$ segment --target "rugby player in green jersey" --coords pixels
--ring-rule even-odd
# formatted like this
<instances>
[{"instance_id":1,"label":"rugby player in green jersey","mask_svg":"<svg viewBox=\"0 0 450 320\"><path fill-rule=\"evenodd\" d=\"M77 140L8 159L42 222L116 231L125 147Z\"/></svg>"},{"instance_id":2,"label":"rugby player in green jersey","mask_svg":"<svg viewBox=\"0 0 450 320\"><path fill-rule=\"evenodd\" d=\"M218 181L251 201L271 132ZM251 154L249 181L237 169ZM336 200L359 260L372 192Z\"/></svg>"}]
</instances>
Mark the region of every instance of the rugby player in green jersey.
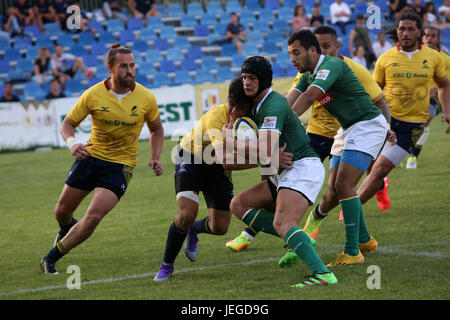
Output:
<instances>
[{"instance_id":1,"label":"rugby player in green jersey","mask_svg":"<svg viewBox=\"0 0 450 320\"><path fill-rule=\"evenodd\" d=\"M344 143L342 157L332 156L332 166L338 169L334 183L328 183L328 187L334 188L342 208L346 233L346 239L344 251L338 255L337 259L326 266L333 266L363 263L364 259L359 249L359 244L369 242L371 238L366 227L362 210L361 202L358 196L356 187L358 182L370 164L372 160L376 158L384 143L388 132L388 126L386 120L379 110L373 103L356 76L346 63L339 58L322 55L318 40L310 30L303 30L291 35L288 43L291 60L296 68L303 74L296 87L296 91L292 90L288 100L297 115L302 115L316 99L325 107L330 114L337 118L344 132L342 136Z\"/></svg>"}]
</instances>

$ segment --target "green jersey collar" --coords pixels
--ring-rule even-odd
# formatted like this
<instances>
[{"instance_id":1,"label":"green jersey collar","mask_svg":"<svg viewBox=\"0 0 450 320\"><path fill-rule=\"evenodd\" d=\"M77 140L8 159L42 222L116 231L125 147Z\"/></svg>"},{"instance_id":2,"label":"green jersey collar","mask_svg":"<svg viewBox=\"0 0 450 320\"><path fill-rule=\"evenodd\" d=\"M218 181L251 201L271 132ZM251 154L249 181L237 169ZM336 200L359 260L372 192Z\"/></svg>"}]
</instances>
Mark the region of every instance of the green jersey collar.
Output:
<instances>
[{"instance_id":1,"label":"green jersey collar","mask_svg":"<svg viewBox=\"0 0 450 320\"><path fill-rule=\"evenodd\" d=\"M271 92L273 91L272 88L269 88L268 92L267 93L263 98L257 105L256 108L256 112L254 113L258 113L260 108L262 104Z\"/></svg>"}]
</instances>

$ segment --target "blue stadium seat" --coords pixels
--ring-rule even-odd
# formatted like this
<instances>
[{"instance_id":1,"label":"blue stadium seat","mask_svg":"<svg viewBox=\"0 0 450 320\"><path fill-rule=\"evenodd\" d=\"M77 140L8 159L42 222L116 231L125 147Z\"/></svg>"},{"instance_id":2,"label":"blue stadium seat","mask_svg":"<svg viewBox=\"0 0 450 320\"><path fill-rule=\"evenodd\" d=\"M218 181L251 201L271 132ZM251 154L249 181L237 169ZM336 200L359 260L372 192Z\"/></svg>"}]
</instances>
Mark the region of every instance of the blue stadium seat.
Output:
<instances>
[{"instance_id":1,"label":"blue stadium seat","mask_svg":"<svg viewBox=\"0 0 450 320\"><path fill-rule=\"evenodd\" d=\"M285 39L283 37L282 33L278 31L269 31L267 35L268 41L276 43L277 42L282 42L283 46L285 43Z\"/></svg>"},{"instance_id":2,"label":"blue stadium seat","mask_svg":"<svg viewBox=\"0 0 450 320\"><path fill-rule=\"evenodd\" d=\"M139 18L129 17L127 20L127 29L132 31L137 30L141 30L144 26L142 21L143 20Z\"/></svg>"},{"instance_id":3,"label":"blue stadium seat","mask_svg":"<svg viewBox=\"0 0 450 320\"><path fill-rule=\"evenodd\" d=\"M237 54L237 49L235 45L231 43L224 43L222 46L221 55L225 57L231 57L236 54Z\"/></svg>"},{"instance_id":4,"label":"blue stadium seat","mask_svg":"<svg viewBox=\"0 0 450 320\"><path fill-rule=\"evenodd\" d=\"M164 59L160 51L155 49L151 49L153 50L148 50L146 53L146 61L149 62L153 62L151 63L163 61Z\"/></svg>"},{"instance_id":5,"label":"blue stadium seat","mask_svg":"<svg viewBox=\"0 0 450 320\"><path fill-rule=\"evenodd\" d=\"M298 70L291 64L290 64L285 67L286 69L286 76L289 77L296 77L298 73Z\"/></svg>"},{"instance_id":6,"label":"blue stadium seat","mask_svg":"<svg viewBox=\"0 0 450 320\"><path fill-rule=\"evenodd\" d=\"M23 27L23 30L24 34L29 34L35 37L41 34L41 32L38 25L34 24L30 24Z\"/></svg>"},{"instance_id":7,"label":"blue stadium seat","mask_svg":"<svg viewBox=\"0 0 450 320\"><path fill-rule=\"evenodd\" d=\"M261 21L259 20L253 23L253 31L263 32L267 32L271 31L270 27L268 25L265 21Z\"/></svg>"},{"instance_id":8,"label":"blue stadium seat","mask_svg":"<svg viewBox=\"0 0 450 320\"><path fill-rule=\"evenodd\" d=\"M158 87L163 86L167 86L172 84L172 83L169 76L164 72L157 72L153 74L153 86L157 86Z\"/></svg>"},{"instance_id":9,"label":"blue stadium seat","mask_svg":"<svg viewBox=\"0 0 450 320\"><path fill-rule=\"evenodd\" d=\"M26 58L29 59L33 60L37 58L37 55L40 47L34 46L27 48L26 53Z\"/></svg>"},{"instance_id":10,"label":"blue stadium seat","mask_svg":"<svg viewBox=\"0 0 450 320\"><path fill-rule=\"evenodd\" d=\"M269 10L264 9L259 11L259 19L260 21L264 21L266 23L270 21L273 22L276 20L277 20L273 12Z\"/></svg>"},{"instance_id":11,"label":"blue stadium seat","mask_svg":"<svg viewBox=\"0 0 450 320\"><path fill-rule=\"evenodd\" d=\"M20 50L21 49L25 49L32 46L30 37L24 36L26 37L16 36L18 37L14 37L14 47Z\"/></svg>"},{"instance_id":12,"label":"blue stadium seat","mask_svg":"<svg viewBox=\"0 0 450 320\"><path fill-rule=\"evenodd\" d=\"M175 74L174 80L174 84L176 85L189 84L193 82L193 80L188 71L184 70L178 70Z\"/></svg>"},{"instance_id":13,"label":"blue stadium seat","mask_svg":"<svg viewBox=\"0 0 450 320\"><path fill-rule=\"evenodd\" d=\"M167 40L168 39L163 38L159 38L154 40L153 47L155 49L162 50L166 50L170 48L170 46Z\"/></svg>"},{"instance_id":14,"label":"blue stadium seat","mask_svg":"<svg viewBox=\"0 0 450 320\"><path fill-rule=\"evenodd\" d=\"M62 45L64 47L70 47L75 44L75 43L72 37L65 34L59 36L56 41L57 43ZM39 43L36 44L39 45Z\"/></svg>"},{"instance_id":15,"label":"blue stadium seat","mask_svg":"<svg viewBox=\"0 0 450 320\"><path fill-rule=\"evenodd\" d=\"M86 52L83 46L83 45L78 44L74 44L71 48L70 46L69 52L74 55L79 57L83 56Z\"/></svg>"},{"instance_id":16,"label":"blue stadium seat","mask_svg":"<svg viewBox=\"0 0 450 320\"><path fill-rule=\"evenodd\" d=\"M249 30L248 32L247 30L247 36L250 41L256 45L257 44L261 43L261 45L264 41L264 38L262 34L259 32Z\"/></svg>"},{"instance_id":17,"label":"blue stadium seat","mask_svg":"<svg viewBox=\"0 0 450 320\"><path fill-rule=\"evenodd\" d=\"M131 43L135 41L136 39L134 32L131 30L127 30L129 29L120 31L119 38L119 42L122 43Z\"/></svg>"},{"instance_id":18,"label":"blue stadium seat","mask_svg":"<svg viewBox=\"0 0 450 320\"><path fill-rule=\"evenodd\" d=\"M302 0L302 5L306 8L311 8L315 5L316 1L317 0ZM348 1L346 0L345 2L348 4ZM293 8L296 6L291 7ZM324 6L324 4L321 5ZM334 0L333 1L334 3Z\"/></svg>"},{"instance_id":19,"label":"blue stadium seat","mask_svg":"<svg viewBox=\"0 0 450 320\"><path fill-rule=\"evenodd\" d=\"M150 84L149 79L148 81L147 76L146 74L138 73L135 76L135 81L144 86L146 86Z\"/></svg>"},{"instance_id":20,"label":"blue stadium seat","mask_svg":"<svg viewBox=\"0 0 450 320\"><path fill-rule=\"evenodd\" d=\"M123 30L124 30L124 26L121 20L117 18L113 18L115 19L109 19L107 22L106 26L106 30L110 32L119 32Z\"/></svg>"},{"instance_id":21,"label":"blue stadium seat","mask_svg":"<svg viewBox=\"0 0 450 320\"><path fill-rule=\"evenodd\" d=\"M293 16L293 9L289 7L286 6L281 8L278 11L278 18L279 22L280 20L286 22L290 20L292 20Z\"/></svg>"},{"instance_id":22,"label":"blue stadium seat","mask_svg":"<svg viewBox=\"0 0 450 320\"><path fill-rule=\"evenodd\" d=\"M178 36L178 37L174 39L174 47L180 49L178 50L190 48L191 44L186 36Z\"/></svg>"},{"instance_id":23,"label":"blue stadium seat","mask_svg":"<svg viewBox=\"0 0 450 320\"><path fill-rule=\"evenodd\" d=\"M226 9L225 11L229 13L234 12L238 12L242 11L243 8L242 7L240 1L236 0L228 0L230 1L226 1L225 9Z\"/></svg>"},{"instance_id":24,"label":"blue stadium seat","mask_svg":"<svg viewBox=\"0 0 450 320\"><path fill-rule=\"evenodd\" d=\"M196 64L194 59L188 58L186 58L181 61L180 69L182 70L189 71L194 71L198 69L198 68L197 64Z\"/></svg>"},{"instance_id":25,"label":"blue stadium seat","mask_svg":"<svg viewBox=\"0 0 450 320\"><path fill-rule=\"evenodd\" d=\"M247 10L256 11L258 11L262 9L261 5L259 1L260 0L246 0L245 2Z\"/></svg>"},{"instance_id":26,"label":"blue stadium seat","mask_svg":"<svg viewBox=\"0 0 450 320\"><path fill-rule=\"evenodd\" d=\"M103 26L100 22L95 20L91 20L88 25L88 28L91 30L95 30L97 32L101 32L105 30Z\"/></svg>"},{"instance_id":27,"label":"blue stadium seat","mask_svg":"<svg viewBox=\"0 0 450 320\"><path fill-rule=\"evenodd\" d=\"M95 42L95 39L92 33L90 32L82 32L78 34L78 44L86 46L88 46L93 45L91 44ZM66 37L68 36L66 35L65 35Z\"/></svg>"},{"instance_id":28,"label":"blue stadium seat","mask_svg":"<svg viewBox=\"0 0 450 320\"><path fill-rule=\"evenodd\" d=\"M201 49L201 47L197 46L190 46L192 47L188 48L187 54L187 58L196 59L201 58L203 57L203 53Z\"/></svg>"},{"instance_id":29,"label":"blue stadium seat","mask_svg":"<svg viewBox=\"0 0 450 320\"><path fill-rule=\"evenodd\" d=\"M216 60L214 56L204 56L202 59L201 67L204 69L212 70L214 69L218 69L219 67L219 65Z\"/></svg>"},{"instance_id":30,"label":"blue stadium seat","mask_svg":"<svg viewBox=\"0 0 450 320\"><path fill-rule=\"evenodd\" d=\"M278 32L282 32L287 34L290 32L291 28L287 22L283 20L275 20L273 23L273 30Z\"/></svg>"},{"instance_id":31,"label":"blue stadium seat","mask_svg":"<svg viewBox=\"0 0 450 320\"><path fill-rule=\"evenodd\" d=\"M340 54L347 57L351 57L350 49L349 49L348 45L343 44L345 45L341 47L339 51Z\"/></svg>"},{"instance_id":32,"label":"blue stadium seat","mask_svg":"<svg viewBox=\"0 0 450 320\"><path fill-rule=\"evenodd\" d=\"M193 27L198 24L197 20L196 20L195 16L191 15L185 15L181 17L181 26L186 27Z\"/></svg>"},{"instance_id":33,"label":"blue stadium seat","mask_svg":"<svg viewBox=\"0 0 450 320\"><path fill-rule=\"evenodd\" d=\"M224 11L220 2L216 1L208 1L206 7L206 12L215 15L224 13Z\"/></svg>"},{"instance_id":34,"label":"blue stadium seat","mask_svg":"<svg viewBox=\"0 0 450 320\"><path fill-rule=\"evenodd\" d=\"M137 51L138 52L146 52L149 48L149 47L146 41L141 39L138 39L134 41L133 45L133 49Z\"/></svg>"},{"instance_id":35,"label":"blue stadium seat","mask_svg":"<svg viewBox=\"0 0 450 320\"><path fill-rule=\"evenodd\" d=\"M187 14L193 16L205 14L201 3L199 2L188 2L187 5Z\"/></svg>"},{"instance_id":36,"label":"blue stadium seat","mask_svg":"<svg viewBox=\"0 0 450 320\"><path fill-rule=\"evenodd\" d=\"M93 67L97 67L100 63L96 55L91 53L92 54L84 54L82 57L83 61L85 66L89 68Z\"/></svg>"},{"instance_id":37,"label":"blue stadium seat","mask_svg":"<svg viewBox=\"0 0 450 320\"><path fill-rule=\"evenodd\" d=\"M95 76L91 77L88 81L87 88L89 88L98 83L105 80L105 78L104 77L100 77L96 74Z\"/></svg>"},{"instance_id":38,"label":"blue stadium seat","mask_svg":"<svg viewBox=\"0 0 450 320\"><path fill-rule=\"evenodd\" d=\"M159 71L162 72L176 72L177 69L173 61L167 60L165 60L160 62Z\"/></svg>"},{"instance_id":39,"label":"blue stadium seat","mask_svg":"<svg viewBox=\"0 0 450 320\"><path fill-rule=\"evenodd\" d=\"M24 87L24 93L26 98L29 97L34 97L36 93L37 93L43 90L42 89L40 85L36 82L33 81L29 82L25 82Z\"/></svg>"},{"instance_id":40,"label":"blue stadium seat","mask_svg":"<svg viewBox=\"0 0 450 320\"><path fill-rule=\"evenodd\" d=\"M241 67L246 58L244 55L241 55L237 54L232 57L232 67Z\"/></svg>"},{"instance_id":41,"label":"blue stadium seat","mask_svg":"<svg viewBox=\"0 0 450 320\"><path fill-rule=\"evenodd\" d=\"M170 3L168 6L167 15L171 17L176 16L183 16L184 14L184 12L180 4L176 3Z\"/></svg>"},{"instance_id":42,"label":"blue stadium seat","mask_svg":"<svg viewBox=\"0 0 450 320\"><path fill-rule=\"evenodd\" d=\"M356 2L355 5L355 15L362 14L366 15L367 13L367 3L365 2Z\"/></svg>"},{"instance_id":43,"label":"blue stadium seat","mask_svg":"<svg viewBox=\"0 0 450 320\"><path fill-rule=\"evenodd\" d=\"M156 72L156 69L152 62L147 60L147 61L141 63L138 68L138 72L142 74L151 74Z\"/></svg>"},{"instance_id":44,"label":"blue stadium seat","mask_svg":"<svg viewBox=\"0 0 450 320\"><path fill-rule=\"evenodd\" d=\"M65 90L72 92L72 94L81 94L84 90L83 86L79 80L73 79L68 79L66 82L65 86Z\"/></svg>"},{"instance_id":45,"label":"blue stadium seat","mask_svg":"<svg viewBox=\"0 0 450 320\"><path fill-rule=\"evenodd\" d=\"M165 26L164 23L160 17L149 17L147 20L147 28L152 28L152 29L156 28L160 28Z\"/></svg>"},{"instance_id":46,"label":"blue stadium seat","mask_svg":"<svg viewBox=\"0 0 450 320\"><path fill-rule=\"evenodd\" d=\"M20 51L16 48L7 48L6 50L5 48L4 59L7 61L17 61L21 56Z\"/></svg>"},{"instance_id":47,"label":"blue stadium seat","mask_svg":"<svg viewBox=\"0 0 450 320\"><path fill-rule=\"evenodd\" d=\"M283 77L285 76L285 73L282 67L282 66L277 63L271 63L273 74L273 76L274 78Z\"/></svg>"},{"instance_id":48,"label":"blue stadium seat","mask_svg":"<svg viewBox=\"0 0 450 320\"><path fill-rule=\"evenodd\" d=\"M26 58L22 58L17 61L16 70L18 70L28 77L31 77L34 71L34 63L28 59Z\"/></svg>"},{"instance_id":49,"label":"blue stadium seat","mask_svg":"<svg viewBox=\"0 0 450 320\"><path fill-rule=\"evenodd\" d=\"M216 81L218 82L222 82L233 79L235 76L234 74L229 67L220 67L217 71L216 77Z\"/></svg>"},{"instance_id":50,"label":"blue stadium seat","mask_svg":"<svg viewBox=\"0 0 450 320\"><path fill-rule=\"evenodd\" d=\"M239 18L239 22L243 25L248 25L249 22L254 23L256 20L256 18L252 11L246 10L244 10L240 12Z\"/></svg>"},{"instance_id":51,"label":"blue stadium seat","mask_svg":"<svg viewBox=\"0 0 450 320\"><path fill-rule=\"evenodd\" d=\"M198 36L201 37L208 36L210 33L208 26L203 24L198 24L194 26L194 36Z\"/></svg>"},{"instance_id":52,"label":"blue stadium seat","mask_svg":"<svg viewBox=\"0 0 450 320\"><path fill-rule=\"evenodd\" d=\"M18 68L14 71L9 71L6 80L8 81L12 81L14 82L18 81L22 81L26 80L26 77L22 71Z\"/></svg>"},{"instance_id":53,"label":"blue stadium seat","mask_svg":"<svg viewBox=\"0 0 450 320\"><path fill-rule=\"evenodd\" d=\"M103 79L109 77L109 72L105 64L99 64L96 68L94 77L98 77Z\"/></svg>"},{"instance_id":54,"label":"blue stadium seat","mask_svg":"<svg viewBox=\"0 0 450 320\"><path fill-rule=\"evenodd\" d=\"M219 23L214 26L214 33L222 35L225 35L227 29L228 23Z\"/></svg>"},{"instance_id":55,"label":"blue stadium seat","mask_svg":"<svg viewBox=\"0 0 450 320\"><path fill-rule=\"evenodd\" d=\"M184 56L180 49L176 47L172 48L169 48L167 51L166 58L167 60L176 61L180 61L184 59Z\"/></svg>"},{"instance_id":56,"label":"blue stadium seat","mask_svg":"<svg viewBox=\"0 0 450 320\"><path fill-rule=\"evenodd\" d=\"M172 26L165 26L161 28L160 29L160 37L165 37L163 38L169 39L173 38L174 39L178 37L178 35L174 27Z\"/></svg>"},{"instance_id":57,"label":"blue stadium seat","mask_svg":"<svg viewBox=\"0 0 450 320\"><path fill-rule=\"evenodd\" d=\"M154 40L158 38L156 34L153 29L149 28L145 28L141 30L140 29L140 34L139 38L147 42L151 40Z\"/></svg>"},{"instance_id":58,"label":"blue stadium seat","mask_svg":"<svg viewBox=\"0 0 450 320\"><path fill-rule=\"evenodd\" d=\"M277 0L265 0L264 2L264 6L266 10L277 10L281 7L279 1Z\"/></svg>"},{"instance_id":59,"label":"blue stadium seat","mask_svg":"<svg viewBox=\"0 0 450 320\"><path fill-rule=\"evenodd\" d=\"M209 12L201 16L201 20L200 23L204 25L212 25L214 26L217 22L216 15Z\"/></svg>"},{"instance_id":60,"label":"blue stadium seat","mask_svg":"<svg viewBox=\"0 0 450 320\"><path fill-rule=\"evenodd\" d=\"M242 44L242 55L246 56L259 55L261 54L259 50L254 43L248 42Z\"/></svg>"},{"instance_id":61,"label":"blue stadium seat","mask_svg":"<svg viewBox=\"0 0 450 320\"><path fill-rule=\"evenodd\" d=\"M44 25L44 30L46 35L49 36L58 36L63 33L59 24L54 22L50 22L45 24Z\"/></svg>"},{"instance_id":62,"label":"blue stadium seat","mask_svg":"<svg viewBox=\"0 0 450 320\"><path fill-rule=\"evenodd\" d=\"M195 79L194 83L199 84L199 83L210 82L214 82L215 80L212 74L207 70L201 69L196 72Z\"/></svg>"},{"instance_id":63,"label":"blue stadium seat","mask_svg":"<svg viewBox=\"0 0 450 320\"><path fill-rule=\"evenodd\" d=\"M117 42L117 40L113 33L108 31L104 31L104 32L99 33L99 42L101 42L105 44L106 45L110 45L116 42Z\"/></svg>"},{"instance_id":64,"label":"blue stadium seat","mask_svg":"<svg viewBox=\"0 0 450 320\"><path fill-rule=\"evenodd\" d=\"M279 51L281 52L278 52L275 59L278 64L284 68L288 67L286 66L292 63L290 61L290 56L287 52L283 51Z\"/></svg>"},{"instance_id":65,"label":"blue stadium seat","mask_svg":"<svg viewBox=\"0 0 450 320\"><path fill-rule=\"evenodd\" d=\"M93 42L91 48L91 53L97 56L101 56L105 55L108 51L104 43L100 42Z\"/></svg>"}]
</instances>

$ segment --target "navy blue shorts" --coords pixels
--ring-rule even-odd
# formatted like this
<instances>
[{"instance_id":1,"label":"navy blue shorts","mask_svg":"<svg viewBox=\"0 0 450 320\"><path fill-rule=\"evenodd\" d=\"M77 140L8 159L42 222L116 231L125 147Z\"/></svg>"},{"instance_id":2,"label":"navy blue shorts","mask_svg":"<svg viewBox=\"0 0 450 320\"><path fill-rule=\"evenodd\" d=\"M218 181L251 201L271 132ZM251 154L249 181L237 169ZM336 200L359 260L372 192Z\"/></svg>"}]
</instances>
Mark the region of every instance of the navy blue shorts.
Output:
<instances>
[{"instance_id":1,"label":"navy blue shorts","mask_svg":"<svg viewBox=\"0 0 450 320\"><path fill-rule=\"evenodd\" d=\"M313 149L319 156L322 162L329 156L330 156L331 149L334 141L334 138L330 138L325 136L307 132L308 136L310 139L310 144Z\"/></svg>"},{"instance_id":2,"label":"navy blue shorts","mask_svg":"<svg viewBox=\"0 0 450 320\"><path fill-rule=\"evenodd\" d=\"M71 187L90 191L97 187L101 187L109 190L115 193L119 199L123 196L132 177L133 171L133 167L122 164L105 161L91 156L83 160L76 160L73 164L67 177L65 183Z\"/></svg>"},{"instance_id":3,"label":"navy blue shorts","mask_svg":"<svg viewBox=\"0 0 450 320\"><path fill-rule=\"evenodd\" d=\"M231 178L231 172L225 171L222 165L218 164L207 164L202 162L196 163L193 155L178 147L178 156L175 165L175 190L177 194L184 191L202 192L206 202L207 208L211 208L219 210L229 211L231 199L233 198L233 186Z\"/></svg>"},{"instance_id":4,"label":"navy blue shorts","mask_svg":"<svg viewBox=\"0 0 450 320\"><path fill-rule=\"evenodd\" d=\"M422 134L426 123L405 122L405 121L398 120L391 116L391 130L395 132L397 140L397 145L409 153L411 153L416 143Z\"/></svg>"}]
</instances>

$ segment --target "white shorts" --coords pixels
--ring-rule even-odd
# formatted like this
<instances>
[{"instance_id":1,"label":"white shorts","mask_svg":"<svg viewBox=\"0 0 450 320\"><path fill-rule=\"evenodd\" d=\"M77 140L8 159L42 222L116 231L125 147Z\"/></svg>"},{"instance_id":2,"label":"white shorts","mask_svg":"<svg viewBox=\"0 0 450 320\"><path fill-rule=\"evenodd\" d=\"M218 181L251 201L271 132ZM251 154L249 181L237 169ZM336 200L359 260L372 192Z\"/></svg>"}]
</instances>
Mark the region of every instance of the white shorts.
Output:
<instances>
[{"instance_id":1,"label":"white shorts","mask_svg":"<svg viewBox=\"0 0 450 320\"><path fill-rule=\"evenodd\" d=\"M334 138L335 140L332 147L331 155L342 156L342 150L354 150L366 153L370 155L375 159L379 154L382 147L385 141L388 128L384 116L380 114L380 115L370 120L366 120L358 122L348 128L347 130L339 129L337 134Z\"/></svg>"},{"instance_id":2,"label":"white shorts","mask_svg":"<svg viewBox=\"0 0 450 320\"><path fill-rule=\"evenodd\" d=\"M304 158L294 162L291 169L286 169L279 175L271 176L270 181L277 187L277 191L281 188L288 188L302 193L308 200L311 206L314 203L322 187L325 176L325 169L319 158L313 157L309 158Z\"/></svg>"}]
</instances>

